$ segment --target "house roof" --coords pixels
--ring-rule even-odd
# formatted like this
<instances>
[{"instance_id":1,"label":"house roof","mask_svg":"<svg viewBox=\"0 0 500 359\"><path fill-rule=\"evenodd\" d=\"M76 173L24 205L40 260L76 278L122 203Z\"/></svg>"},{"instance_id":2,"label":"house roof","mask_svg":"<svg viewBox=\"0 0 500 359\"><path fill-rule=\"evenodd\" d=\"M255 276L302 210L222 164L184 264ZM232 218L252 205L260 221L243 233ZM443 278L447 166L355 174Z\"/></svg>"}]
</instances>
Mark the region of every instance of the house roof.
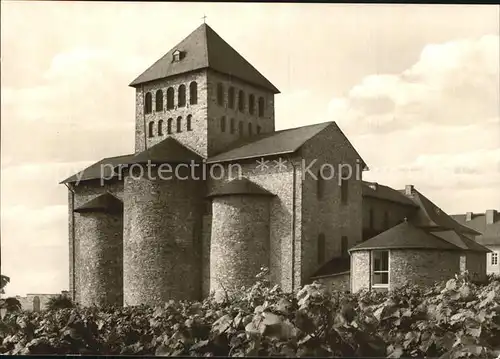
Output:
<instances>
[{"instance_id":1,"label":"house roof","mask_svg":"<svg viewBox=\"0 0 500 359\"><path fill-rule=\"evenodd\" d=\"M431 231L432 234L441 238L453 244L462 249L474 251L485 252L490 252L487 248L473 240L469 238L463 234L452 230L447 231Z\"/></svg>"},{"instance_id":2,"label":"house roof","mask_svg":"<svg viewBox=\"0 0 500 359\"><path fill-rule=\"evenodd\" d=\"M481 234L473 229L465 226L459 223L451 217L444 211L437 206L421 193L414 189L412 193L412 200L420 207L422 215L416 216L411 220L419 226L426 227L435 227L441 229L450 229L458 232L476 235Z\"/></svg>"},{"instance_id":3,"label":"house roof","mask_svg":"<svg viewBox=\"0 0 500 359\"><path fill-rule=\"evenodd\" d=\"M144 83L181 74L202 69L209 68L218 72L230 75L249 83L279 94L279 90L224 40L210 27L206 24L202 24L134 80L130 85L134 87ZM177 50L181 52L182 56L180 61L173 62L173 53Z\"/></svg>"},{"instance_id":4,"label":"house roof","mask_svg":"<svg viewBox=\"0 0 500 359\"><path fill-rule=\"evenodd\" d=\"M275 195L260 186L251 181L246 178L241 178L239 179L235 179L224 184L209 194L207 197L214 197L234 195L250 195L271 196Z\"/></svg>"},{"instance_id":5,"label":"house roof","mask_svg":"<svg viewBox=\"0 0 500 359\"><path fill-rule=\"evenodd\" d=\"M363 181L362 192L363 197L370 197L393 202L417 208L419 206L409 198L399 191L392 188L375 182L371 182Z\"/></svg>"},{"instance_id":6,"label":"house roof","mask_svg":"<svg viewBox=\"0 0 500 359\"><path fill-rule=\"evenodd\" d=\"M203 158L192 150L188 148L172 137L167 137L167 138L145 150L133 156L127 157L122 164L147 163L149 161L152 163L190 163L191 161L198 162L202 162Z\"/></svg>"},{"instance_id":7,"label":"house roof","mask_svg":"<svg viewBox=\"0 0 500 359\"><path fill-rule=\"evenodd\" d=\"M409 222L405 221L385 231L380 234L365 241L350 249L349 252L354 251L374 249L430 249L453 250L460 250L461 248L441 238L434 235L426 230L418 227Z\"/></svg>"},{"instance_id":8,"label":"house roof","mask_svg":"<svg viewBox=\"0 0 500 359\"><path fill-rule=\"evenodd\" d=\"M450 216L455 220L463 225L473 229L481 233L482 234L475 238L477 242L483 245L500 245L500 218L496 218L492 224L486 224L486 217L485 213L473 213L470 221L466 221L466 214L454 215Z\"/></svg>"},{"instance_id":9,"label":"house roof","mask_svg":"<svg viewBox=\"0 0 500 359\"><path fill-rule=\"evenodd\" d=\"M71 183L79 181L83 181L95 179L106 178L110 178L117 175L114 170L121 164L125 163L129 158L135 156L132 154L124 155L112 157L105 158L95 163L74 175L71 176L59 183Z\"/></svg>"},{"instance_id":10,"label":"house roof","mask_svg":"<svg viewBox=\"0 0 500 359\"><path fill-rule=\"evenodd\" d=\"M123 207L122 201L117 198L109 193L105 193L96 197L80 206L74 209L75 212L83 213L84 212L119 212Z\"/></svg>"},{"instance_id":11,"label":"house roof","mask_svg":"<svg viewBox=\"0 0 500 359\"><path fill-rule=\"evenodd\" d=\"M316 271L311 277L312 278L327 276L348 272L350 271L350 256L346 256L344 257L337 257L333 258L327 262Z\"/></svg>"}]
</instances>

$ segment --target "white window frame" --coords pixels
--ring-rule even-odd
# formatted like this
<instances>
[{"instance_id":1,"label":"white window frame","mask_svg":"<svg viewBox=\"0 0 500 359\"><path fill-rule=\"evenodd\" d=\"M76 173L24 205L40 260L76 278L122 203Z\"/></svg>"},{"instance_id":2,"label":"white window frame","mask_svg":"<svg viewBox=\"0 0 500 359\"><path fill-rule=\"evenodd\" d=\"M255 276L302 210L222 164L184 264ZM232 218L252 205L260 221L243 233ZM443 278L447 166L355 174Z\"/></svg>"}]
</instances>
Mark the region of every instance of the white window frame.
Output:
<instances>
[{"instance_id":1,"label":"white window frame","mask_svg":"<svg viewBox=\"0 0 500 359\"><path fill-rule=\"evenodd\" d=\"M491 256L490 262L492 266L497 266L498 264L499 259L499 255L498 252L493 252L492 251Z\"/></svg>"},{"instance_id":2,"label":"white window frame","mask_svg":"<svg viewBox=\"0 0 500 359\"><path fill-rule=\"evenodd\" d=\"M390 269L391 271L390 262L390 251L388 250L372 250L371 253L371 259L370 257L371 263L370 273L371 279L371 287L374 288L389 288L390 280ZM387 273L387 283L379 283L375 284L374 281L374 276L375 272L374 267L375 260L374 262L375 253L377 252L387 252L387 257L388 263L387 268L389 269L382 271L377 271L377 273Z\"/></svg>"}]
</instances>

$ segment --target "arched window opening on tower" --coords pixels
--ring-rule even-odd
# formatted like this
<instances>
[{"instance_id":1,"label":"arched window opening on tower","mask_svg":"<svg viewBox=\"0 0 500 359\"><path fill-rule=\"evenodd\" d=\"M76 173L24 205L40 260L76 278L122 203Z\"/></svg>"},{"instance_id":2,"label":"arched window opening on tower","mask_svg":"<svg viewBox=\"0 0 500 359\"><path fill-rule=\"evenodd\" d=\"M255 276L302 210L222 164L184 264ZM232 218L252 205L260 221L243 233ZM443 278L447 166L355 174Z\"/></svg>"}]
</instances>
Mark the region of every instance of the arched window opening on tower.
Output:
<instances>
[{"instance_id":1,"label":"arched window opening on tower","mask_svg":"<svg viewBox=\"0 0 500 359\"><path fill-rule=\"evenodd\" d=\"M347 178L344 172L344 175L342 179L341 180L341 203L343 204L347 204L348 200L348 182Z\"/></svg>"},{"instance_id":2,"label":"arched window opening on tower","mask_svg":"<svg viewBox=\"0 0 500 359\"><path fill-rule=\"evenodd\" d=\"M224 89L222 83L218 83L217 86L217 102L219 106L223 106L224 102Z\"/></svg>"},{"instance_id":3,"label":"arched window opening on tower","mask_svg":"<svg viewBox=\"0 0 500 359\"><path fill-rule=\"evenodd\" d=\"M180 115L178 118L177 116L176 126L177 124L177 130L176 128L177 133L183 132L182 131L182 118Z\"/></svg>"},{"instance_id":4,"label":"arched window opening on tower","mask_svg":"<svg viewBox=\"0 0 500 359\"><path fill-rule=\"evenodd\" d=\"M169 118L167 121L167 134L172 134L173 118Z\"/></svg>"},{"instance_id":5,"label":"arched window opening on tower","mask_svg":"<svg viewBox=\"0 0 500 359\"><path fill-rule=\"evenodd\" d=\"M317 244L317 258L318 264L322 264L325 260L325 253L326 249L325 236L322 232L318 235Z\"/></svg>"},{"instance_id":6,"label":"arched window opening on tower","mask_svg":"<svg viewBox=\"0 0 500 359\"><path fill-rule=\"evenodd\" d=\"M389 227L389 214L386 210L384 213L384 229L389 229L390 225Z\"/></svg>"},{"instance_id":7,"label":"arched window opening on tower","mask_svg":"<svg viewBox=\"0 0 500 359\"><path fill-rule=\"evenodd\" d=\"M197 104L197 84L194 80L193 82L191 82L189 87L190 91L190 104L192 105Z\"/></svg>"},{"instance_id":8,"label":"arched window opening on tower","mask_svg":"<svg viewBox=\"0 0 500 359\"><path fill-rule=\"evenodd\" d=\"M245 106L245 96L243 91L241 90L240 89L238 96L238 108L240 112L244 112Z\"/></svg>"},{"instance_id":9,"label":"arched window opening on tower","mask_svg":"<svg viewBox=\"0 0 500 359\"><path fill-rule=\"evenodd\" d=\"M162 90L157 90L156 95L155 102L155 106L156 112L163 111L163 94Z\"/></svg>"},{"instance_id":10,"label":"arched window opening on tower","mask_svg":"<svg viewBox=\"0 0 500 359\"><path fill-rule=\"evenodd\" d=\"M259 117L264 117L264 99L263 97L259 97L258 104L258 113Z\"/></svg>"},{"instance_id":11,"label":"arched window opening on tower","mask_svg":"<svg viewBox=\"0 0 500 359\"><path fill-rule=\"evenodd\" d=\"M150 92L147 92L145 96L144 113L146 114L150 114L152 111L152 96Z\"/></svg>"},{"instance_id":12,"label":"arched window opening on tower","mask_svg":"<svg viewBox=\"0 0 500 359\"><path fill-rule=\"evenodd\" d=\"M317 197L318 199L322 199L324 194L324 183L325 185L324 179L321 173L321 170L318 170L317 175Z\"/></svg>"},{"instance_id":13,"label":"arched window opening on tower","mask_svg":"<svg viewBox=\"0 0 500 359\"><path fill-rule=\"evenodd\" d=\"M155 125L154 121L150 121L152 122L149 122L148 127L148 137L150 138L154 137L154 125Z\"/></svg>"},{"instance_id":14,"label":"arched window opening on tower","mask_svg":"<svg viewBox=\"0 0 500 359\"><path fill-rule=\"evenodd\" d=\"M179 86L178 91L178 107L184 107L186 104L186 86L183 84Z\"/></svg>"},{"instance_id":15,"label":"arched window opening on tower","mask_svg":"<svg viewBox=\"0 0 500 359\"><path fill-rule=\"evenodd\" d=\"M188 115L186 119L186 127L187 131L192 131L192 115Z\"/></svg>"},{"instance_id":16,"label":"arched window opening on tower","mask_svg":"<svg viewBox=\"0 0 500 359\"><path fill-rule=\"evenodd\" d=\"M342 236L341 239L341 256L344 257L348 257L348 237L346 236Z\"/></svg>"},{"instance_id":17,"label":"arched window opening on tower","mask_svg":"<svg viewBox=\"0 0 500 359\"><path fill-rule=\"evenodd\" d=\"M225 132L226 130L226 117L224 116L222 116L220 120L220 124L221 132Z\"/></svg>"},{"instance_id":18,"label":"arched window opening on tower","mask_svg":"<svg viewBox=\"0 0 500 359\"><path fill-rule=\"evenodd\" d=\"M239 135L242 136L244 135L244 131L243 129L244 125L242 121L240 121L238 125L239 126L238 131L239 131Z\"/></svg>"},{"instance_id":19,"label":"arched window opening on tower","mask_svg":"<svg viewBox=\"0 0 500 359\"><path fill-rule=\"evenodd\" d=\"M174 89L173 87L169 87L167 90L167 110L175 109L174 108L174 98L175 94L174 93Z\"/></svg>"},{"instance_id":20,"label":"arched window opening on tower","mask_svg":"<svg viewBox=\"0 0 500 359\"><path fill-rule=\"evenodd\" d=\"M163 120L159 120L158 123L158 136L163 136L163 125L164 121Z\"/></svg>"},{"instance_id":21,"label":"arched window opening on tower","mask_svg":"<svg viewBox=\"0 0 500 359\"><path fill-rule=\"evenodd\" d=\"M228 91L228 108L233 109L234 109L235 99L235 91L234 87L230 87Z\"/></svg>"},{"instance_id":22,"label":"arched window opening on tower","mask_svg":"<svg viewBox=\"0 0 500 359\"><path fill-rule=\"evenodd\" d=\"M253 135L253 130L252 123L248 123L248 135L251 136Z\"/></svg>"},{"instance_id":23,"label":"arched window opening on tower","mask_svg":"<svg viewBox=\"0 0 500 359\"><path fill-rule=\"evenodd\" d=\"M236 119L232 118L230 124L230 133L233 134L235 133L235 120Z\"/></svg>"},{"instance_id":24,"label":"arched window opening on tower","mask_svg":"<svg viewBox=\"0 0 500 359\"><path fill-rule=\"evenodd\" d=\"M250 94L249 99L249 112L252 116L254 114L255 100L255 96L252 94Z\"/></svg>"},{"instance_id":25,"label":"arched window opening on tower","mask_svg":"<svg viewBox=\"0 0 500 359\"><path fill-rule=\"evenodd\" d=\"M373 208L370 208L369 211L369 227L370 229L374 229L374 212Z\"/></svg>"},{"instance_id":26,"label":"arched window opening on tower","mask_svg":"<svg viewBox=\"0 0 500 359\"><path fill-rule=\"evenodd\" d=\"M257 131L256 129L257 134L260 134L261 132L261 127L259 126L257 126Z\"/></svg>"}]
</instances>

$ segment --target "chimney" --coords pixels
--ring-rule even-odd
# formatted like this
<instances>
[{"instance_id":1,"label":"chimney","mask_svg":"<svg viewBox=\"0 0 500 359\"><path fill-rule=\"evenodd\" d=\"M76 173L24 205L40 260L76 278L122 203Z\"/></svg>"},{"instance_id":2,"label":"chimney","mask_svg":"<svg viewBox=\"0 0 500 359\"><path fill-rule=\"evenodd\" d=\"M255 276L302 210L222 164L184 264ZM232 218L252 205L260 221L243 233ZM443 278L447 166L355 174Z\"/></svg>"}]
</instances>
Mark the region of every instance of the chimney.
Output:
<instances>
[{"instance_id":1,"label":"chimney","mask_svg":"<svg viewBox=\"0 0 500 359\"><path fill-rule=\"evenodd\" d=\"M489 209L491 210L486 210L485 216L486 218L486 224L489 225L494 223L495 222L495 218L497 213L497 211L493 209Z\"/></svg>"},{"instance_id":2,"label":"chimney","mask_svg":"<svg viewBox=\"0 0 500 359\"><path fill-rule=\"evenodd\" d=\"M405 195L408 196L412 196L413 194L414 186L412 185L406 185L405 188Z\"/></svg>"},{"instance_id":3,"label":"chimney","mask_svg":"<svg viewBox=\"0 0 500 359\"><path fill-rule=\"evenodd\" d=\"M466 222L471 221L473 216L473 212L466 212Z\"/></svg>"}]
</instances>

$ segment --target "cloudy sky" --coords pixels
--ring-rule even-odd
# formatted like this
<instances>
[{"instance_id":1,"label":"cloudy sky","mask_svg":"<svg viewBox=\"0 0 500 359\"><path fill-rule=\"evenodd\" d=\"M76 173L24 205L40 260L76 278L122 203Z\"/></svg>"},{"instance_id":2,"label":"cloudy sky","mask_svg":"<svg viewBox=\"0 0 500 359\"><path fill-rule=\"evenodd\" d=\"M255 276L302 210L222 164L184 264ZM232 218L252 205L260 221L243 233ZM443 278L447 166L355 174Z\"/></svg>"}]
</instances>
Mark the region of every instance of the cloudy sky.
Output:
<instances>
[{"instance_id":1,"label":"cloudy sky","mask_svg":"<svg viewBox=\"0 0 500 359\"><path fill-rule=\"evenodd\" d=\"M68 288L67 191L58 182L89 164L104 157L134 152L134 90L127 85L139 74L202 23L202 16L206 14L208 24L281 90L276 99L276 121L278 130L332 120L337 121L371 169L364 178L400 188L412 183L448 213L500 208L499 7L489 6L284 4L36 2L1 1L1 198L2 272L12 277L6 295L33 293L55 293Z\"/></svg>"}]
</instances>

